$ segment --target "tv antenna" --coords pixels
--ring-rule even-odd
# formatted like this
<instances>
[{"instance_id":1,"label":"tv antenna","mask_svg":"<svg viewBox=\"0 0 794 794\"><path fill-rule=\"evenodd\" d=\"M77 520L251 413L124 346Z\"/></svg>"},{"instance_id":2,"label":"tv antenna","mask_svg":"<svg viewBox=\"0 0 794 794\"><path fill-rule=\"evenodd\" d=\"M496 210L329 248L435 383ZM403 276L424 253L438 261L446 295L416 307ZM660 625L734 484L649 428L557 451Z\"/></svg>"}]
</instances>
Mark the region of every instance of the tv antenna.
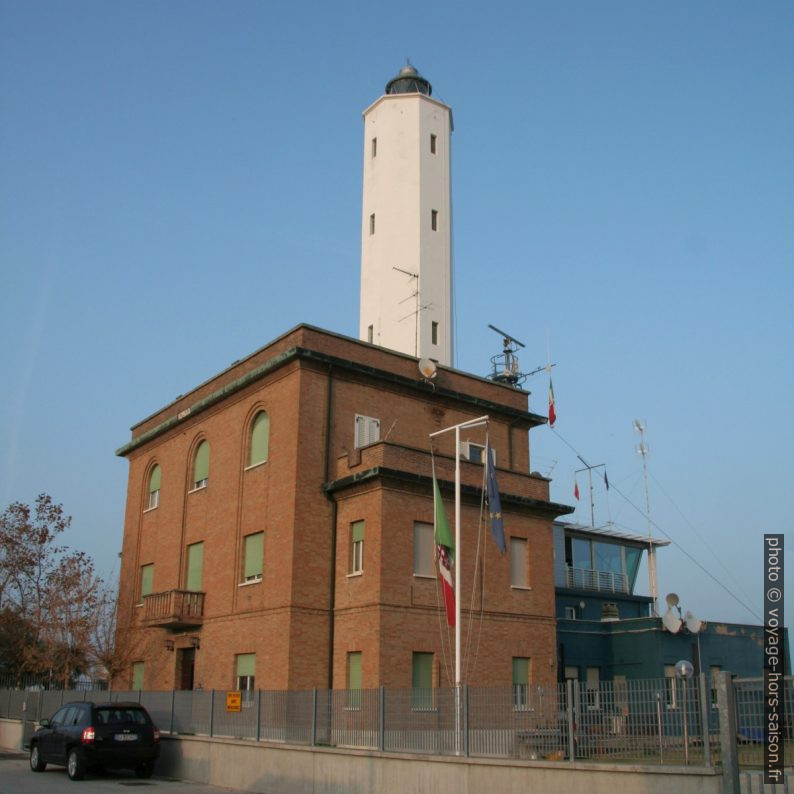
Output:
<instances>
[{"instance_id":1,"label":"tv antenna","mask_svg":"<svg viewBox=\"0 0 794 794\"><path fill-rule=\"evenodd\" d=\"M520 371L518 358L516 354L518 349L526 347L523 343L511 335L489 323L489 328L503 337L503 352L491 358L492 371L489 377L494 381L517 387L525 381L527 377L537 373L552 368L553 364L539 367L527 374Z\"/></svg>"}]
</instances>

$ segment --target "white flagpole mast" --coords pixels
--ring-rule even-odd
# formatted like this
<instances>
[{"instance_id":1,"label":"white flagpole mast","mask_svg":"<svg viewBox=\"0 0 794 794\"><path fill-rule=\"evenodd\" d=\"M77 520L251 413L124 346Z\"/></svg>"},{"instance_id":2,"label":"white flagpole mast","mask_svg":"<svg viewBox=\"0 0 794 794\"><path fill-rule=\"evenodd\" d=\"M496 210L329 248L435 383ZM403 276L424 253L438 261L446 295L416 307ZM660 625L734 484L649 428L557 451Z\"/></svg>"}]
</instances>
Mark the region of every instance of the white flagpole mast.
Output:
<instances>
[{"instance_id":1,"label":"white flagpole mast","mask_svg":"<svg viewBox=\"0 0 794 794\"><path fill-rule=\"evenodd\" d=\"M455 430L455 554L454 558L455 572L455 688L455 719L456 755L461 754L461 630L461 563L462 559L461 548L461 495L460 472L460 429L469 429L486 425L490 418L486 415L429 434L430 438Z\"/></svg>"},{"instance_id":2,"label":"white flagpole mast","mask_svg":"<svg viewBox=\"0 0 794 794\"><path fill-rule=\"evenodd\" d=\"M455 685L457 689L461 683L461 582L460 546L461 548L460 483L460 425L455 425L455 432Z\"/></svg>"}]
</instances>

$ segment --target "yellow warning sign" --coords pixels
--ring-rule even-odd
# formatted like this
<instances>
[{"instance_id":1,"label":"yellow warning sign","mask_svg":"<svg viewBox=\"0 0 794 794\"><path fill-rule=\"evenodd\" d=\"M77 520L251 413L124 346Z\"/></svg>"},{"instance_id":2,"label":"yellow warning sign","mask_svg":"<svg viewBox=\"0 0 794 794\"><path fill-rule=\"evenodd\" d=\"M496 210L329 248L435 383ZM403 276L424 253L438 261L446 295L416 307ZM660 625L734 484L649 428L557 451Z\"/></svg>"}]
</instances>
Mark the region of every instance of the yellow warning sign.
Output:
<instances>
[{"instance_id":1,"label":"yellow warning sign","mask_svg":"<svg viewBox=\"0 0 794 794\"><path fill-rule=\"evenodd\" d=\"M242 696L241 691L227 691L226 696L226 710L229 712L240 712L241 710Z\"/></svg>"}]
</instances>

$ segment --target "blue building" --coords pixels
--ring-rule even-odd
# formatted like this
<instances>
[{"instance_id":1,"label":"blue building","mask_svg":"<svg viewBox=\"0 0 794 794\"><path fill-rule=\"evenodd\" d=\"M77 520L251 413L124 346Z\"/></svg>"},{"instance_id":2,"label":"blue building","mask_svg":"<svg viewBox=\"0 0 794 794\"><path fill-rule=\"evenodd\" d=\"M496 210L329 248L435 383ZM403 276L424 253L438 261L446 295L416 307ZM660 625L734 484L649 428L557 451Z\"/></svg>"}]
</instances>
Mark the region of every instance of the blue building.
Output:
<instances>
[{"instance_id":1,"label":"blue building","mask_svg":"<svg viewBox=\"0 0 794 794\"><path fill-rule=\"evenodd\" d=\"M609 527L596 528L560 522L554 522L554 562L559 680L574 679L594 688L602 681L624 682L631 679L675 678L674 664L683 658L692 662L696 674L702 672L711 675L720 670L728 670L739 676L762 676L764 626L710 621L680 620L677 606L667 623L675 632L665 627L662 617L654 616L651 596L636 594L637 578L644 552L669 545L669 541L624 533ZM786 671L790 671L790 661L786 654ZM661 598L660 610L669 609Z\"/></svg>"}]
</instances>

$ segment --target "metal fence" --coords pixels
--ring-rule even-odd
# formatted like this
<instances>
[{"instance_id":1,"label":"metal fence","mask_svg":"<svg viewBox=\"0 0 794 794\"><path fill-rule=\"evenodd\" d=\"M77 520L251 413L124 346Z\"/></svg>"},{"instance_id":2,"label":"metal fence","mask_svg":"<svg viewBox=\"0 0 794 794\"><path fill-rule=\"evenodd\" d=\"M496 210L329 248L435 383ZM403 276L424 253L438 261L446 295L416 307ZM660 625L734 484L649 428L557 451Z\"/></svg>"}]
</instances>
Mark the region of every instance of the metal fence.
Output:
<instances>
[{"instance_id":1,"label":"metal fence","mask_svg":"<svg viewBox=\"0 0 794 794\"><path fill-rule=\"evenodd\" d=\"M764 678L737 678L733 680L736 706L737 755L739 765L746 768L762 767L764 762L764 745L767 738L764 708ZM783 731L784 736L783 749L785 767L794 764L794 678L788 677L783 681L783 698L784 708Z\"/></svg>"},{"instance_id":2,"label":"metal fence","mask_svg":"<svg viewBox=\"0 0 794 794\"><path fill-rule=\"evenodd\" d=\"M265 691L243 692L240 711L228 711L225 691L123 691L85 688L85 681L73 690L0 687L0 717L25 721L27 739L35 723L71 700L136 700L145 706L162 732L185 735L194 734L313 746L333 746L383 751L528 759L618 761L651 764L710 764L719 761L721 721L713 683L704 674L691 679L633 680L601 683L597 687L574 681L548 687L464 687L451 689ZM764 723L762 679L734 679L736 742L739 765L760 768L763 763ZM785 763L794 763L794 680L786 678Z\"/></svg>"}]
</instances>

